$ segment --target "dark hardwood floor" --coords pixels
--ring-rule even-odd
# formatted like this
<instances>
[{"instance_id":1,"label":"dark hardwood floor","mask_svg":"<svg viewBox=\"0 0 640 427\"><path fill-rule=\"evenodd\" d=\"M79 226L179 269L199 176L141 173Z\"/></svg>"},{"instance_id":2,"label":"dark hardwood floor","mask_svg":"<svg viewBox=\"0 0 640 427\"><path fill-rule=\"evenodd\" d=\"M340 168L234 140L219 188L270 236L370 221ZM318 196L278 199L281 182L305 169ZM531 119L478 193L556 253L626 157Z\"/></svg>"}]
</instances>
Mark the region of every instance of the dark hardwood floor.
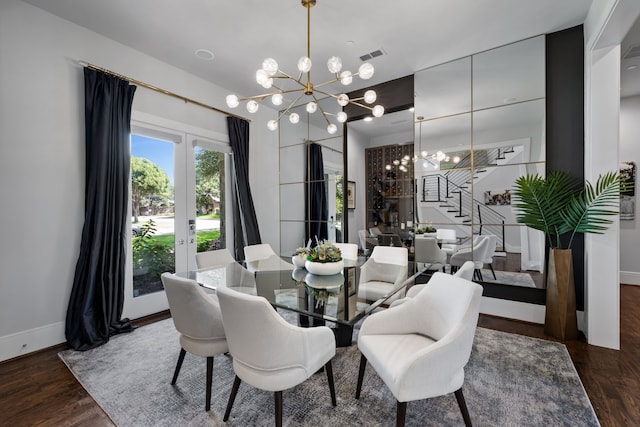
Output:
<instances>
[{"instance_id":1,"label":"dark hardwood floor","mask_svg":"<svg viewBox=\"0 0 640 427\"><path fill-rule=\"evenodd\" d=\"M112 422L75 379L56 354L66 347L61 345L26 356L0 363L0 426L113 426ZM584 340L565 342L602 426L627 426L640 424L640 334L640 286L621 285L621 350L617 351L588 345ZM479 326L546 339L542 326L511 320L481 315ZM137 321L137 326L169 317L167 312Z\"/></svg>"}]
</instances>

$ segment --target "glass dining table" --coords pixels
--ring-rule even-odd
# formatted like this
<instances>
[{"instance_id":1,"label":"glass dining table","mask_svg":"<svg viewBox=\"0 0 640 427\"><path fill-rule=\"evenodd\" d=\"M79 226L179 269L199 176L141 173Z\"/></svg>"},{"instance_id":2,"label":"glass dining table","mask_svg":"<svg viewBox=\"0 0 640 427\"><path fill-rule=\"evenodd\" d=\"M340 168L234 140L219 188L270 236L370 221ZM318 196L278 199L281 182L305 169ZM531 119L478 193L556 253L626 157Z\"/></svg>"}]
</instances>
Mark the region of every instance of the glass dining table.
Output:
<instances>
[{"instance_id":1,"label":"glass dining table","mask_svg":"<svg viewBox=\"0 0 640 427\"><path fill-rule=\"evenodd\" d=\"M388 291L374 300L367 299L365 295L358 295L358 285L363 261L345 260L344 270L337 274L325 276L310 274L303 268L294 268L290 258L274 256L269 259L254 262L246 267L238 263L232 263L184 272L177 272L177 276L193 279L208 291L213 293L218 287L223 286L245 293L264 297L284 317L289 321L295 321L302 327L327 325L334 331L337 346L351 346L354 325L365 316L391 299L408 286L412 285L417 277L426 270L423 266L417 269L413 262L409 262L407 277L390 287Z\"/></svg>"}]
</instances>

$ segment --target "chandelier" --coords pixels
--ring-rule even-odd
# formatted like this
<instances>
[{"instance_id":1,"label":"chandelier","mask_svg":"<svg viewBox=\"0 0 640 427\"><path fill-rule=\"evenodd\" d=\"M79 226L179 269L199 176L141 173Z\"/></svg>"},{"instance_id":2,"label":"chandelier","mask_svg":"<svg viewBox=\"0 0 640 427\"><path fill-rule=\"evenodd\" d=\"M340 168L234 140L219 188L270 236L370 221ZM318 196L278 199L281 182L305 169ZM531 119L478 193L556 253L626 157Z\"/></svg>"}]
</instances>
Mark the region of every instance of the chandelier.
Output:
<instances>
[{"instance_id":1,"label":"chandelier","mask_svg":"<svg viewBox=\"0 0 640 427\"><path fill-rule=\"evenodd\" d=\"M277 129L281 119L286 115L292 124L298 123L300 119L299 115L291 110L295 107L301 105L306 101L306 110L310 115L319 110L326 122L328 133L333 134L337 131L337 126L330 121L329 117L334 117L338 122L343 123L347 121L347 114L343 111L333 114L324 110L318 101L317 93L335 99L340 107L353 104L369 110L374 117L381 117L384 113L384 107L380 105L371 106L376 100L377 96L375 90L367 90L363 97L351 99L344 92L337 95L325 91L319 88L327 85L338 82L346 86L352 83L353 77L358 76L364 80L370 79L374 73L374 67L369 63L365 63L360 66L357 73L346 70L342 72L342 60L336 56L332 56L327 62L328 71L335 77L327 81L314 85L311 81L311 69L312 65L310 49L310 10L316 4L316 0L301 0L301 4L307 9L307 56L301 57L298 61L299 76L296 78L279 69L277 61L271 57L263 60L262 67L256 71L256 82L266 89L275 89L267 93L241 98L232 94L226 97L227 106L234 109L243 101L247 101L246 108L251 113L255 113L262 102L269 98L274 106L281 106L285 101L285 95L290 95L295 98L289 102L287 108L281 111L276 119L268 121L267 125L268 129L273 131ZM289 81L295 85L293 89L286 89L275 83L280 79L284 82Z\"/></svg>"}]
</instances>

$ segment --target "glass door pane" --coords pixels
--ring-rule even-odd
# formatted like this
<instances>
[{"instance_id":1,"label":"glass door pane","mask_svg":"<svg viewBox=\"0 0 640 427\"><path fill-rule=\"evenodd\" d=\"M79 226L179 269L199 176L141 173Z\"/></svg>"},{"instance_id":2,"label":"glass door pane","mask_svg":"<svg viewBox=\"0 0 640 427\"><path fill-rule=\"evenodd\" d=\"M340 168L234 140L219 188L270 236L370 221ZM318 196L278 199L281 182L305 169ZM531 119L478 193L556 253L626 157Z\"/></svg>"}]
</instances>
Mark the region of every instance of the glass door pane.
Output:
<instances>
[{"instance_id":1,"label":"glass door pane","mask_svg":"<svg viewBox=\"0 0 640 427\"><path fill-rule=\"evenodd\" d=\"M158 139L137 135L131 135L131 185L132 233L133 296L136 297L164 290L159 277L164 271L175 272L175 214L174 169L175 143Z\"/></svg>"},{"instance_id":2,"label":"glass door pane","mask_svg":"<svg viewBox=\"0 0 640 427\"><path fill-rule=\"evenodd\" d=\"M226 247L224 226L225 222L225 199L224 195L225 181L225 154L212 149L196 146L194 150L195 158L195 190L196 196L195 201L197 240L197 253Z\"/></svg>"}]
</instances>

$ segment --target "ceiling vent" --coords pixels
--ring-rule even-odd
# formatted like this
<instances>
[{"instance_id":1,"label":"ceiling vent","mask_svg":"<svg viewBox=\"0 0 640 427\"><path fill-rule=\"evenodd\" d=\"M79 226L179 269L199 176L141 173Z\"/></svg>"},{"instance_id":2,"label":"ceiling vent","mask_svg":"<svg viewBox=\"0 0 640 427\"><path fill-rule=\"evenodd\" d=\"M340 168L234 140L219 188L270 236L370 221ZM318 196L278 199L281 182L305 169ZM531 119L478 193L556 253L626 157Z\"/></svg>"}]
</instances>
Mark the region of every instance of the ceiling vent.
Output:
<instances>
[{"instance_id":1,"label":"ceiling vent","mask_svg":"<svg viewBox=\"0 0 640 427\"><path fill-rule=\"evenodd\" d=\"M384 55L385 53L383 49L378 49L376 50L371 52L364 55L360 56L361 61L365 62L374 58Z\"/></svg>"},{"instance_id":2,"label":"ceiling vent","mask_svg":"<svg viewBox=\"0 0 640 427\"><path fill-rule=\"evenodd\" d=\"M623 56L623 59L628 59L638 57L640 56L640 44L636 44L638 45L633 45L629 47Z\"/></svg>"}]
</instances>

